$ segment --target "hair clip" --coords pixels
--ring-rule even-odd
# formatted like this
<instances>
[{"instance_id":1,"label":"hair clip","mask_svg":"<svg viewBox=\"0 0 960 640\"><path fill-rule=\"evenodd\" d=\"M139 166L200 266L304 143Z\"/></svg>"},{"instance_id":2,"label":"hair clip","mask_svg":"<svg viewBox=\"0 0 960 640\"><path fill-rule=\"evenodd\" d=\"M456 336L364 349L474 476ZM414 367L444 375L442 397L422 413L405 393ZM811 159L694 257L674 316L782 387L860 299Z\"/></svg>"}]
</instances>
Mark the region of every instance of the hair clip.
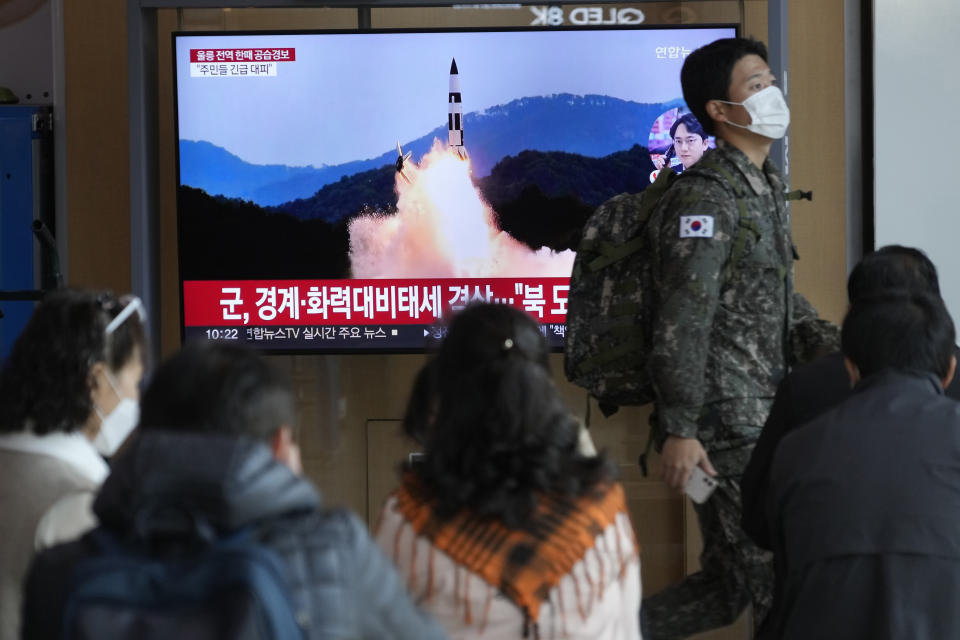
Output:
<instances>
[{"instance_id":1,"label":"hair clip","mask_svg":"<svg viewBox=\"0 0 960 640\"><path fill-rule=\"evenodd\" d=\"M116 317L111 320L105 328L105 332L108 336L112 333L128 318L136 311L142 324L146 320L146 316L144 307L140 298L133 295L124 308L120 311Z\"/></svg>"}]
</instances>

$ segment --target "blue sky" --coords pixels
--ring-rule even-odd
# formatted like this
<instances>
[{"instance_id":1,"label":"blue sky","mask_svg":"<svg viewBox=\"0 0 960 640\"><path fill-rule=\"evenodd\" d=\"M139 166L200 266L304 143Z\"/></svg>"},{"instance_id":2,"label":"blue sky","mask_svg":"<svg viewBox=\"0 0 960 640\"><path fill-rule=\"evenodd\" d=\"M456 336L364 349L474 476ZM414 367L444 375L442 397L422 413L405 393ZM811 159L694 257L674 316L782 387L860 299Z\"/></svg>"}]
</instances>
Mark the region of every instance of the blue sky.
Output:
<instances>
[{"instance_id":1,"label":"blue sky","mask_svg":"<svg viewBox=\"0 0 960 640\"><path fill-rule=\"evenodd\" d=\"M728 29L652 30L307 34L263 35L185 35L176 40L179 134L181 139L209 141L254 164L323 165L376 157L401 142L417 138L446 122L450 60L455 57L459 68L465 115L522 97L563 93L605 95L638 102L660 102L682 97L678 78L683 59L657 59L656 47L686 47L688 51L732 32ZM190 78L189 49L295 47L296 62L279 62L276 77Z\"/></svg>"}]
</instances>

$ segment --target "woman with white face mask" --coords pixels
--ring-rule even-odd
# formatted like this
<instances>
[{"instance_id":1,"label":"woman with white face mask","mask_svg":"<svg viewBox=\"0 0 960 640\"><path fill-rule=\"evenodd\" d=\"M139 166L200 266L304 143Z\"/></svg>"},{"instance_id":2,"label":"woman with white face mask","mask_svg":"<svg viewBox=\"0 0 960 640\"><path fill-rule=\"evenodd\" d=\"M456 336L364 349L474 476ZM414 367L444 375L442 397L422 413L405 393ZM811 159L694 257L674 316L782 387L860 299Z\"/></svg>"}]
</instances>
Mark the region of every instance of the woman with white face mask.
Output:
<instances>
[{"instance_id":1,"label":"woman with white face mask","mask_svg":"<svg viewBox=\"0 0 960 640\"><path fill-rule=\"evenodd\" d=\"M116 298L113 294L62 289L49 295L36 309L0 371L0 510L4 515L0 520L0 640L19 638L20 592L23 578L34 550L76 537L96 523L90 507L96 492L109 471L104 458L113 455L137 424L139 417L139 384L143 374L143 357L146 347L142 304L137 297Z\"/></svg>"}]
</instances>

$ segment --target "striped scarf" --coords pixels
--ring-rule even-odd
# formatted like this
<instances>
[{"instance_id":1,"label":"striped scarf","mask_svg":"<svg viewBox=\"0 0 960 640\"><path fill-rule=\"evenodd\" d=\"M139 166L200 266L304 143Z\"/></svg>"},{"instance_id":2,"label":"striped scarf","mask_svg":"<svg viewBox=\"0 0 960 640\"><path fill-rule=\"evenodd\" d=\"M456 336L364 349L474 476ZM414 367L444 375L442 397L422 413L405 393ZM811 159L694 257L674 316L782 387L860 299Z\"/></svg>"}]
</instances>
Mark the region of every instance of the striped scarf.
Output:
<instances>
[{"instance_id":1,"label":"striped scarf","mask_svg":"<svg viewBox=\"0 0 960 640\"><path fill-rule=\"evenodd\" d=\"M397 499L396 507L417 534L430 540L434 548L445 553L456 563L474 573L499 590L522 610L527 619L537 622L541 604L548 600L550 592L594 546L600 534L615 523L618 513L628 517L623 489L619 483L611 483L588 495L580 497L541 496L531 520L521 529L509 529L498 520L490 517L478 517L466 509L450 519L440 520L409 475L395 495ZM619 533L616 537L620 576L624 574L628 562L639 553L636 541L628 556L621 550ZM601 574L599 589L604 588ZM428 583L427 596L432 591Z\"/></svg>"}]
</instances>

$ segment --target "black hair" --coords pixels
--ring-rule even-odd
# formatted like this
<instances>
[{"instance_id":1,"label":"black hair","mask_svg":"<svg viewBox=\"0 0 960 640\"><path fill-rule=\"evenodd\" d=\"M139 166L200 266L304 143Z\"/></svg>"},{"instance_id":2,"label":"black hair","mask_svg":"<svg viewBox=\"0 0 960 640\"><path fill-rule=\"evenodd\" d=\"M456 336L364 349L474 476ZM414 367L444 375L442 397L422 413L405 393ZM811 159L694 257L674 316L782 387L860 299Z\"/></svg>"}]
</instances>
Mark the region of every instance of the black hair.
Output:
<instances>
[{"instance_id":1,"label":"black hair","mask_svg":"<svg viewBox=\"0 0 960 640\"><path fill-rule=\"evenodd\" d=\"M702 140L706 140L707 136L703 127L695 116L691 113L687 113L676 119L670 129L670 135L671 141L675 138L677 129L681 124L685 126L688 132L700 136Z\"/></svg>"},{"instance_id":2,"label":"black hair","mask_svg":"<svg viewBox=\"0 0 960 640\"><path fill-rule=\"evenodd\" d=\"M417 372L410 394L402 424L405 434L420 444L425 444L429 429L435 418L436 411L435 366L435 360L431 359Z\"/></svg>"},{"instance_id":3,"label":"black hair","mask_svg":"<svg viewBox=\"0 0 960 640\"><path fill-rule=\"evenodd\" d=\"M936 267L922 251L914 248L897 245L888 245L864 256L850 273L847 284L848 298L851 303L859 298L892 289L898 289L940 296L940 291Z\"/></svg>"},{"instance_id":4,"label":"black hair","mask_svg":"<svg viewBox=\"0 0 960 640\"><path fill-rule=\"evenodd\" d=\"M288 378L257 353L243 346L198 341L190 343L158 367L141 399L141 428L242 435L268 442L280 426L287 425L292 427L295 416L295 396Z\"/></svg>"},{"instance_id":5,"label":"black hair","mask_svg":"<svg viewBox=\"0 0 960 640\"><path fill-rule=\"evenodd\" d=\"M737 62L747 55L757 55L767 62L767 51L764 44L750 38L729 38L717 40L697 49L687 56L681 70L681 82L685 103L709 135L715 135L715 124L708 114L706 108L707 102L714 99L729 100L729 93L732 71Z\"/></svg>"},{"instance_id":6,"label":"black hair","mask_svg":"<svg viewBox=\"0 0 960 640\"><path fill-rule=\"evenodd\" d=\"M615 478L616 470L606 456L586 457L578 449L580 424L563 404L550 376L548 346L531 316L507 305L480 303L468 307L454 317L435 363L436 414L426 436L426 460L412 469L440 517L450 517L467 507L476 515L496 517L512 528L527 522L541 494L581 496Z\"/></svg>"},{"instance_id":7,"label":"black hair","mask_svg":"<svg viewBox=\"0 0 960 640\"><path fill-rule=\"evenodd\" d=\"M104 362L110 371L116 372L129 363L137 351L142 359L146 354L146 334L138 315L134 313L107 337L106 326L129 302L130 298L118 298L110 292L61 289L48 294L36 308L13 346L0 374L0 432L17 432L29 427L35 435L43 435L54 432L71 432L84 426L94 409L91 392L96 383L90 374L94 363Z\"/></svg>"},{"instance_id":8,"label":"black hair","mask_svg":"<svg viewBox=\"0 0 960 640\"><path fill-rule=\"evenodd\" d=\"M951 357L954 353L955 328L941 298L931 294L890 290L881 293L859 297L852 304L843 323L841 337L843 354L858 367L862 378L887 368L935 373L939 378L945 378L949 371Z\"/></svg>"}]
</instances>

